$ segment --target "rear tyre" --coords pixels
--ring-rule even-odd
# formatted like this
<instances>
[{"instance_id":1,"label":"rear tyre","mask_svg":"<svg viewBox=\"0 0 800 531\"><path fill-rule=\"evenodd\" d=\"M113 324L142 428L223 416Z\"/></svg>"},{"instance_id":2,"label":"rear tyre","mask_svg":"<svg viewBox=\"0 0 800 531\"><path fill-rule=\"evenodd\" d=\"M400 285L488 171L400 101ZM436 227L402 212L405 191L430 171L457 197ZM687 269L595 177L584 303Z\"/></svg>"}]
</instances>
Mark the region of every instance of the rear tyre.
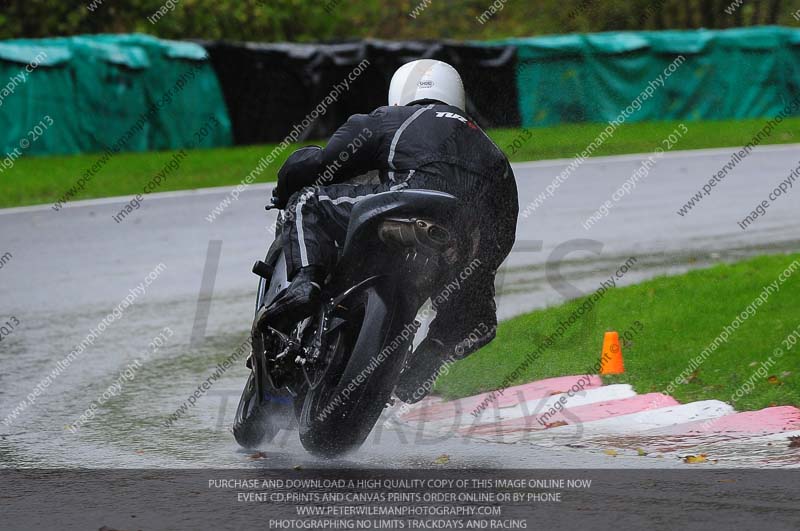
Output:
<instances>
[{"instance_id":1,"label":"rear tyre","mask_svg":"<svg viewBox=\"0 0 800 531\"><path fill-rule=\"evenodd\" d=\"M355 449L362 445L380 416L389 399L413 336L401 340L401 333L408 322L404 322L404 312L396 304L392 287L378 285L366 290L358 301L348 302L349 309L346 317L349 321L331 344L331 351L327 354L330 362L325 375L316 387L308 390L298 417L300 440L305 449L315 455L331 458ZM395 341L395 349L383 351Z\"/></svg>"}]
</instances>

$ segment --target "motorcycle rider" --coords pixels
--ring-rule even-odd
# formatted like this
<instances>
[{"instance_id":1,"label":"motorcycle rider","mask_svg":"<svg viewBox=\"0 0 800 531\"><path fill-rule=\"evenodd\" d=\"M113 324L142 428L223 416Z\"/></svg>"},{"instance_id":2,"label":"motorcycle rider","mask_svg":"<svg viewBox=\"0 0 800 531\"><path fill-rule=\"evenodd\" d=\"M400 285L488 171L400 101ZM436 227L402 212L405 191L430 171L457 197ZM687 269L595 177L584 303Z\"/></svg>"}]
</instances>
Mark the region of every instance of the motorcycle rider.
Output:
<instances>
[{"instance_id":1,"label":"motorcycle rider","mask_svg":"<svg viewBox=\"0 0 800 531\"><path fill-rule=\"evenodd\" d=\"M426 58L405 64L396 71L390 82L388 104L368 114L355 114L335 132L325 148L313 146L295 150L278 172L278 183L273 192L273 203L285 211L283 242L291 283L286 292L268 307L261 310L257 318L260 330L282 318L295 322L311 314L320 297L322 283L337 259L337 246L343 243L353 205L361 199L389 190L424 189L447 192L464 201L478 218L479 236L476 258L467 276L465 270L452 272L458 288L433 307L437 313L427 336L415 350L394 392L404 402L414 403L426 395L434 378L446 360L461 359L493 340L497 325L494 284L495 272L513 247L518 210L517 187L508 158L465 113L465 93L459 73L447 63ZM380 184L339 184L374 170L379 171Z\"/></svg>"}]
</instances>

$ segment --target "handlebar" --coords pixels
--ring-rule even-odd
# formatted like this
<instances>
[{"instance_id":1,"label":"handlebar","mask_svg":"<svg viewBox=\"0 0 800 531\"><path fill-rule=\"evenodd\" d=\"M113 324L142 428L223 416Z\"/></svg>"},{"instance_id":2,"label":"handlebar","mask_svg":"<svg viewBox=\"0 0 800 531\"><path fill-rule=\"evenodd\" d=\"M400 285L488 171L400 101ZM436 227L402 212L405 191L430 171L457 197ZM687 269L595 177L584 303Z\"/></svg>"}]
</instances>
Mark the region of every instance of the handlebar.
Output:
<instances>
[{"instance_id":1,"label":"handlebar","mask_svg":"<svg viewBox=\"0 0 800 531\"><path fill-rule=\"evenodd\" d=\"M266 206L265 204L265 210L267 211L275 209L279 209L276 203L276 199L274 196L270 196L270 197Z\"/></svg>"}]
</instances>

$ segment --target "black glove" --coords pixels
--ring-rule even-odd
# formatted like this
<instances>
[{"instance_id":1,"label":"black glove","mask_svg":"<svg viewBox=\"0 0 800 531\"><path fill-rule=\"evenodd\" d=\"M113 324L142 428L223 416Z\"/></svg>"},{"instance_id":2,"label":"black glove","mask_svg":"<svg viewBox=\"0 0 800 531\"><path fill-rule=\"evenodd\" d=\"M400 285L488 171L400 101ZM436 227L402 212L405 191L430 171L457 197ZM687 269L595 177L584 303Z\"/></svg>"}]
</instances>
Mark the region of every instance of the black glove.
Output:
<instances>
[{"instance_id":1,"label":"black glove","mask_svg":"<svg viewBox=\"0 0 800 531\"><path fill-rule=\"evenodd\" d=\"M271 197L272 206L281 210L285 209L288 201L288 197L284 198L286 192L282 192L279 189L280 183L272 190L272 199Z\"/></svg>"},{"instance_id":2,"label":"black glove","mask_svg":"<svg viewBox=\"0 0 800 531\"><path fill-rule=\"evenodd\" d=\"M313 183L316 178L316 173L311 173L304 171L297 171L298 168L302 168L304 164L307 165L313 157L317 156L322 149L318 146L308 146L298 149L289 156L280 169L278 173L278 181L276 186L273 190L273 203L277 208L284 209L288 203L289 199L293 193Z\"/></svg>"}]
</instances>

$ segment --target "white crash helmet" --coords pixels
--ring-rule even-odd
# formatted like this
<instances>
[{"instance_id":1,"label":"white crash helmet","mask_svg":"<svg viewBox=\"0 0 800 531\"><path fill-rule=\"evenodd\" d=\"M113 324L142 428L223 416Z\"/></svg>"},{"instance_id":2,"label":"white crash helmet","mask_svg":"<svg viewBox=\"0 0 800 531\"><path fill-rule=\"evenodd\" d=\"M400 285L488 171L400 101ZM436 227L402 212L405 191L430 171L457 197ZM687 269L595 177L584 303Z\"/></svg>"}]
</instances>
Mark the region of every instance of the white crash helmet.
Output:
<instances>
[{"instance_id":1,"label":"white crash helmet","mask_svg":"<svg viewBox=\"0 0 800 531\"><path fill-rule=\"evenodd\" d=\"M402 106L420 100L437 100L465 111L465 94L462 80L455 68L445 62L429 59L422 59L407 63L399 68L394 74L390 83L388 101L390 106L398 105Z\"/></svg>"}]
</instances>

